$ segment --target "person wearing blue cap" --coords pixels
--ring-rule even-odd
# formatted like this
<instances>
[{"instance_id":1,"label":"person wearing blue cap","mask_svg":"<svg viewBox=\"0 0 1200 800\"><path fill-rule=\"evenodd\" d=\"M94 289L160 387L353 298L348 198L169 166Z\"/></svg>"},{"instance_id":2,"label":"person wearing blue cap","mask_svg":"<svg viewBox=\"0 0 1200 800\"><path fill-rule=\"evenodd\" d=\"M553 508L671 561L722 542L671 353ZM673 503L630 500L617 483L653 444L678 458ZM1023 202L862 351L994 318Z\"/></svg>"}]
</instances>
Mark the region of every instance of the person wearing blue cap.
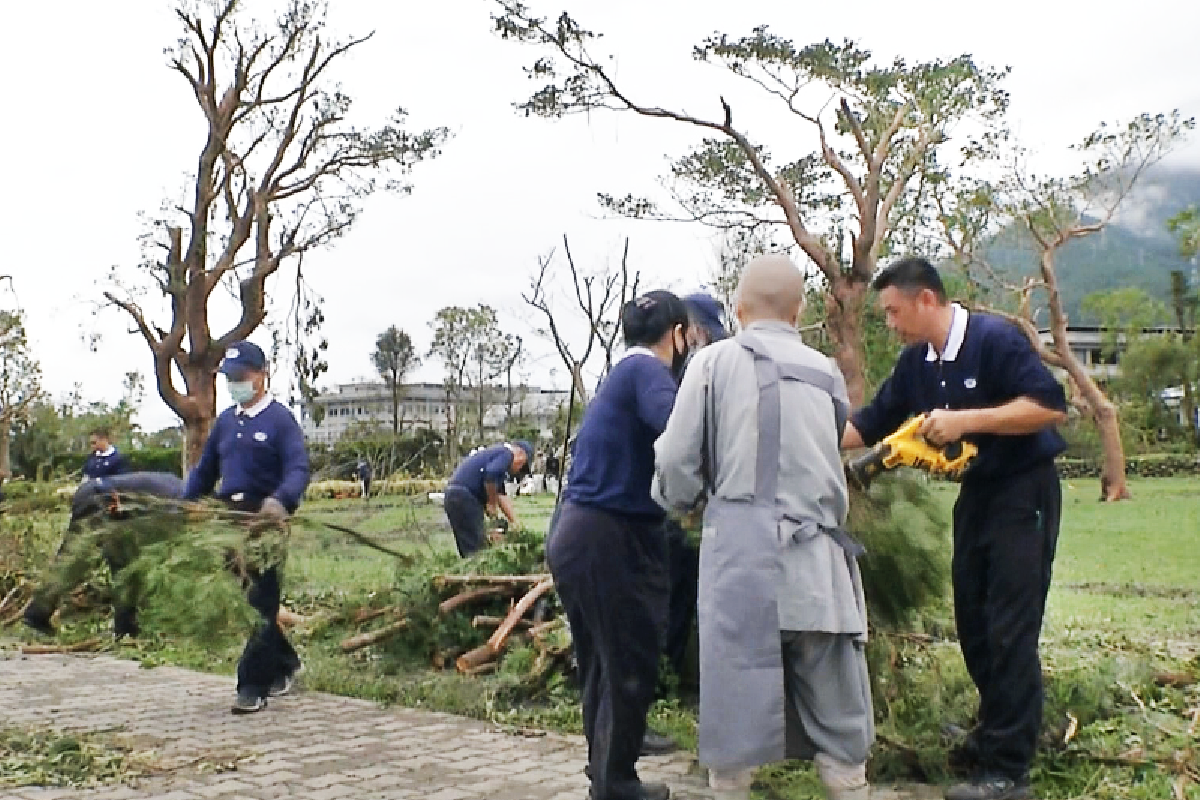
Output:
<instances>
[{"instance_id":1,"label":"person wearing blue cap","mask_svg":"<svg viewBox=\"0 0 1200 800\"><path fill-rule=\"evenodd\" d=\"M683 299L688 311L689 323L687 335L689 347L689 352L693 353L710 344L728 338L728 333L722 319L725 315L723 307L718 300L706 293L700 292L686 295Z\"/></svg>"},{"instance_id":2,"label":"person wearing blue cap","mask_svg":"<svg viewBox=\"0 0 1200 800\"><path fill-rule=\"evenodd\" d=\"M511 526L515 527L517 521L511 499L504 493L505 480L520 476L533 459L533 447L530 442L521 440L487 447L472 454L459 465L448 482L443 501L444 509L455 538L459 556L466 557L483 548L485 539L484 515L496 516L497 510L503 513Z\"/></svg>"},{"instance_id":3,"label":"person wearing blue cap","mask_svg":"<svg viewBox=\"0 0 1200 800\"><path fill-rule=\"evenodd\" d=\"M249 341L238 341L229 346L218 370L226 377L228 390L235 404L217 416L198 463L188 476L182 496L189 501L211 494L220 478L220 489L215 496L237 510L257 514L259 521L280 527L298 506L311 476L302 430L289 410L267 394L267 361L262 349ZM301 662L277 622L281 601L280 564L247 567L248 601L263 617L261 625L247 643L237 667L237 697L232 710L235 714L253 713L266 707L267 697L289 693Z\"/></svg>"}]
</instances>

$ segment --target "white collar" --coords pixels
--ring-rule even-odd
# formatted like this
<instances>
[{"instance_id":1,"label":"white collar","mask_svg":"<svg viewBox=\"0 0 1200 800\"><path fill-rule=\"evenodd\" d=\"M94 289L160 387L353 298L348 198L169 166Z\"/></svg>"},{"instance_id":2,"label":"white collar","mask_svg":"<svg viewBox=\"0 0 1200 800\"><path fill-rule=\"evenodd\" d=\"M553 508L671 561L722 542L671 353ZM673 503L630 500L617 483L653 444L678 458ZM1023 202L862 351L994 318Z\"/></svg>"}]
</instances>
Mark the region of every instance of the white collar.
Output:
<instances>
[{"instance_id":1,"label":"white collar","mask_svg":"<svg viewBox=\"0 0 1200 800\"><path fill-rule=\"evenodd\" d=\"M656 354L648 348L643 346L634 346L625 350L618 362L622 361L631 356L636 355L646 355L656 359L658 358Z\"/></svg>"},{"instance_id":2,"label":"white collar","mask_svg":"<svg viewBox=\"0 0 1200 800\"><path fill-rule=\"evenodd\" d=\"M265 394L257 403L247 408L238 406L238 413L253 418L263 411L272 403L273 399L269 394Z\"/></svg>"},{"instance_id":3,"label":"white collar","mask_svg":"<svg viewBox=\"0 0 1200 800\"><path fill-rule=\"evenodd\" d=\"M107 457L111 456L116 452L116 448L111 443L104 451L98 452L94 454L98 457Z\"/></svg>"},{"instance_id":4,"label":"white collar","mask_svg":"<svg viewBox=\"0 0 1200 800\"><path fill-rule=\"evenodd\" d=\"M952 317L945 348L941 356L941 361L955 361L964 341L969 316L969 312L958 303L951 303ZM939 360L936 350L931 343L927 348L926 361L932 362Z\"/></svg>"}]
</instances>

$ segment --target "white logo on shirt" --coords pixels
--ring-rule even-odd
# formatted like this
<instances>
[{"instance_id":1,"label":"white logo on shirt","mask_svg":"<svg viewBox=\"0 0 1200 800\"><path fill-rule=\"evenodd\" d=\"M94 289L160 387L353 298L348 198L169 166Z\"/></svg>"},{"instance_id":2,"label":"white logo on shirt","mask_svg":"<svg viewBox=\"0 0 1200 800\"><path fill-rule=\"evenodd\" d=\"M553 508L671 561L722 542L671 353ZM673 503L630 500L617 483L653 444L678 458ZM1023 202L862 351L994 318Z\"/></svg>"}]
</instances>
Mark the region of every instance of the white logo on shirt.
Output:
<instances>
[{"instance_id":1,"label":"white logo on shirt","mask_svg":"<svg viewBox=\"0 0 1200 800\"><path fill-rule=\"evenodd\" d=\"M972 389L976 388L977 382L974 377L964 379L964 387L967 389Z\"/></svg>"},{"instance_id":2,"label":"white logo on shirt","mask_svg":"<svg viewBox=\"0 0 1200 800\"><path fill-rule=\"evenodd\" d=\"M266 441L268 437L266 433L261 431L253 433L253 438L257 441L262 442Z\"/></svg>"},{"instance_id":3,"label":"white logo on shirt","mask_svg":"<svg viewBox=\"0 0 1200 800\"><path fill-rule=\"evenodd\" d=\"M229 359L236 359L239 355L238 349L234 348L228 348L225 353L225 357Z\"/></svg>"}]
</instances>

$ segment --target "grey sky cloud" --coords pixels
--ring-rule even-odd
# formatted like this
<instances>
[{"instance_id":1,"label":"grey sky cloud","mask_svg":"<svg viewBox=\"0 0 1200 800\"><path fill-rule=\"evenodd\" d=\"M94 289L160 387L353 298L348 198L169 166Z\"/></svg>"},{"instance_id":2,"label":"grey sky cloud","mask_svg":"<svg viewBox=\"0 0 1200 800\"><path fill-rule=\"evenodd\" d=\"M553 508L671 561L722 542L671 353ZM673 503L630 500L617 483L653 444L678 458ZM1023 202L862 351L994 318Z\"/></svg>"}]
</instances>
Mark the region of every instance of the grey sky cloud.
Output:
<instances>
[{"instance_id":1,"label":"grey sky cloud","mask_svg":"<svg viewBox=\"0 0 1200 800\"><path fill-rule=\"evenodd\" d=\"M375 38L354 52L338 73L363 124L380 120L398 105L409 109L413 127L447 125L455 132L442 157L417 168L411 197L376 196L349 236L306 261L306 273L325 299L332 383L372 375L368 354L379 331L394 323L409 331L421 351L428 347L432 314L443 305L488 302L501 310L510 330L534 338L519 297L537 260L569 233L578 261L595 265L617 258L623 237L631 237L631 264L642 269L646 289L666 285L689 291L704 282L716 259L712 233L690 225L606 219L595 200L596 192L654 194L668 161L700 140L696 130L605 112L556 122L520 117L511 107L533 88L520 71L535 51L496 39L484 0L440 0L434 3L333 0L330 26L336 34L376 30ZM125 371L151 372L147 351L115 311L94 314L110 266L132 281L138 259L139 212L152 212L185 187L203 135L197 108L182 80L167 69L162 50L179 36L167 1L9 3L0 12L0 70L5 106L0 145L6 161L0 218L5 247L3 272L13 274L49 388L59 394L80 381L87 397L117 399ZM550 16L567 7L585 27L604 32L616 73L640 99L713 115L724 93L755 135L783 157L813 149L811 131L780 123L751 87L691 58L691 47L716 30L738 35L763 22L799 42L852 37L884 59L950 57L965 52L992 66L1011 65L1012 125L1044 169L1070 169L1066 148L1102 121L1173 108L1200 114L1194 63L1200 4L1152 0L1108 12L1101 5L1026 1L989 5L936 2L810 3L616 0L555 3L535 0L533 8ZM172 414L151 391L141 417L149 429L173 423ZM538 346L531 376L545 383L555 362L547 346ZM1175 157L1177 163L1200 165L1200 147L1192 144ZM438 366L427 363L415 377L440 381ZM80 338L102 333L98 352L91 354ZM265 0L252 0L252 11L271 5Z\"/></svg>"}]
</instances>

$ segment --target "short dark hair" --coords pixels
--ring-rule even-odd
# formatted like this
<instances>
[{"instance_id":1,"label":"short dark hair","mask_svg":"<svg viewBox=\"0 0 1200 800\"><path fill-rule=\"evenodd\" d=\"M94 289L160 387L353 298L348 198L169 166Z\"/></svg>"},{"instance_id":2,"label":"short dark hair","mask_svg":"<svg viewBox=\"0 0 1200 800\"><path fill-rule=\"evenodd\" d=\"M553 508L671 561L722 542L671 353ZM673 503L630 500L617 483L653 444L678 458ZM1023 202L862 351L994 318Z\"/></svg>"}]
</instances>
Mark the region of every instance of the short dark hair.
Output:
<instances>
[{"instance_id":1,"label":"short dark hair","mask_svg":"<svg viewBox=\"0 0 1200 800\"><path fill-rule=\"evenodd\" d=\"M104 426L98 426L92 428L89 432L89 436L94 436L108 440L111 439L111 432L109 428Z\"/></svg>"},{"instance_id":2,"label":"short dark hair","mask_svg":"<svg viewBox=\"0 0 1200 800\"><path fill-rule=\"evenodd\" d=\"M894 287L910 295L925 289L932 291L941 303L945 303L948 298L943 282L937 270L927 259L920 257L907 257L891 263L878 269L872 278L870 284L871 288L877 292L889 287Z\"/></svg>"},{"instance_id":3,"label":"short dark hair","mask_svg":"<svg viewBox=\"0 0 1200 800\"><path fill-rule=\"evenodd\" d=\"M686 329L689 323L687 307L677 296L669 291L651 291L626 303L622 309L621 322L624 338L626 347L653 345L677 325Z\"/></svg>"}]
</instances>

